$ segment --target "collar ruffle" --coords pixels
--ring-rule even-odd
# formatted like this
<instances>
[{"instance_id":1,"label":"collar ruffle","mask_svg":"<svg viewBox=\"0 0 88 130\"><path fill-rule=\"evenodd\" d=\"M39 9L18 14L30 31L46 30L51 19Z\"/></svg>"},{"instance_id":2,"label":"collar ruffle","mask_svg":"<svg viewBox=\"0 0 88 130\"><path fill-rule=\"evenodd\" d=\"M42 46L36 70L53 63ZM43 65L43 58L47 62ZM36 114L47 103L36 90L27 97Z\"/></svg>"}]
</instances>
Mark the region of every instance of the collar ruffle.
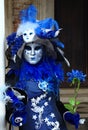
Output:
<instances>
[{"instance_id":1,"label":"collar ruffle","mask_svg":"<svg viewBox=\"0 0 88 130\"><path fill-rule=\"evenodd\" d=\"M40 63L36 65L33 65L35 66L29 64L28 62L24 61L23 62L21 66L19 77L19 80L17 84L16 85L16 86L21 88L24 89L26 82L27 81L31 79L33 79L35 81L39 82L39 86L38 84L39 88L40 88L44 91L49 91L51 92L51 90L54 94L58 94L59 90L60 83L64 80L64 72L62 68L62 66L59 62L59 64L56 64L54 60L48 60L48 63L47 61L43 61ZM46 84L47 86L46 90L45 89L45 88Z\"/></svg>"}]
</instances>

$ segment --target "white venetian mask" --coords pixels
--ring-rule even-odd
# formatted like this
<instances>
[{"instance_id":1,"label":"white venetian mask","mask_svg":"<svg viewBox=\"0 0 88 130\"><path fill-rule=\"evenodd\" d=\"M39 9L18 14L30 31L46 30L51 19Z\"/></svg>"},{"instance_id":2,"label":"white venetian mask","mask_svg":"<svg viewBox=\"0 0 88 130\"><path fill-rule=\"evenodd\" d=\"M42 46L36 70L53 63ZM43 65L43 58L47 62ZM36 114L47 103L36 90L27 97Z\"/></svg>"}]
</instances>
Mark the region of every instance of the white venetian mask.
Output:
<instances>
[{"instance_id":1,"label":"white venetian mask","mask_svg":"<svg viewBox=\"0 0 88 130\"><path fill-rule=\"evenodd\" d=\"M25 43L28 43L33 41L37 39L37 35L36 37L35 32L33 29L30 29L23 32L23 39Z\"/></svg>"}]
</instances>

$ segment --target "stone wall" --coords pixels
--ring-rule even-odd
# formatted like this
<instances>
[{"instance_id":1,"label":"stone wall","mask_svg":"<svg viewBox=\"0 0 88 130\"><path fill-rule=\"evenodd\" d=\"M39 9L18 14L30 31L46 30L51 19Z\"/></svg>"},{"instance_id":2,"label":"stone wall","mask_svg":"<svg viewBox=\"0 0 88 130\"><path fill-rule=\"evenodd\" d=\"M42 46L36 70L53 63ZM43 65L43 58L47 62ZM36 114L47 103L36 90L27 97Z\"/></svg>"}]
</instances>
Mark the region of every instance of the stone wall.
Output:
<instances>
[{"instance_id":1,"label":"stone wall","mask_svg":"<svg viewBox=\"0 0 88 130\"><path fill-rule=\"evenodd\" d=\"M54 0L6 0L5 3L5 10L6 14L5 12L6 22L5 20L6 26L6 36L10 33L14 31L16 31L17 28L20 20L19 19L19 12L23 9L27 8L30 4L33 4L37 7L38 11L38 19L42 19L48 17L52 17L53 19L54 15Z\"/></svg>"},{"instance_id":2,"label":"stone wall","mask_svg":"<svg viewBox=\"0 0 88 130\"><path fill-rule=\"evenodd\" d=\"M32 2L32 0L18 0L20 1L16 0L13 0L12 4L13 10L13 29L15 32L17 28L20 20L19 19L19 14L20 10L27 8Z\"/></svg>"}]
</instances>

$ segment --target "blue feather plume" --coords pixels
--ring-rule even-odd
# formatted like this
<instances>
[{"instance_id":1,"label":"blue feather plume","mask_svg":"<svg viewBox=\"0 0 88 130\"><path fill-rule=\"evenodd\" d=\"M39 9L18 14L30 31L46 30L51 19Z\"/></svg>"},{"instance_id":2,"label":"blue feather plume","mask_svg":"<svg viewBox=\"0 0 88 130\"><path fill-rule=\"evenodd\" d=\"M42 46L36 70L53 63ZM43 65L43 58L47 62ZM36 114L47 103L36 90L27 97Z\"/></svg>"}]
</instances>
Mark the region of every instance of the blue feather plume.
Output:
<instances>
[{"instance_id":1,"label":"blue feather plume","mask_svg":"<svg viewBox=\"0 0 88 130\"><path fill-rule=\"evenodd\" d=\"M39 27L35 30L37 35L38 36L42 38L50 38L48 39L53 38L55 37L56 30L57 31L60 29L58 24L54 19L50 18L45 18L45 19L38 21Z\"/></svg>"},{"instance_id":2,"label":"blue feather plume","mask_svg":"<svg viewBox=\"0 0 88 130\"><path fill-rule=\"evenodd\" d=\"M37 10L35 6L34 5L30 5L27 9L21 11L20 14L20 18L22 23L30 21L28 22L36 22Z\"/></svg>"},{"instance_id":3,"label":"blue feather plume","mask_svg":"<svg viewBox=\"0 0 88 130\"><path fill-rule=\"evenodd\" d=\"M51 27L54 27L56 31L57 30L59 29L59 26L55 20L51 18L46 18L42 20L41 20L38 22L40 27L40 28L51 29L53 28Z\"/></svg>"}]
</instances>

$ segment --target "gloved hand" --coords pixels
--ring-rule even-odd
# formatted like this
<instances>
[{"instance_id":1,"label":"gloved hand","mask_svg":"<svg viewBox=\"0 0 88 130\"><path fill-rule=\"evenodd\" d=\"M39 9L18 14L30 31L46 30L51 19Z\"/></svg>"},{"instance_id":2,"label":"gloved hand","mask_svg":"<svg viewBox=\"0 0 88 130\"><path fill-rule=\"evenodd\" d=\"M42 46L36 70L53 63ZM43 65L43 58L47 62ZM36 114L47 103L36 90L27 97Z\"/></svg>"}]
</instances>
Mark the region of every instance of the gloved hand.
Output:
<instances>
[{"instance_id":1,"label":"gloved hand","mask_svg":"<svg viewBox=\"0 0 88 130\"><path fill-rule=\"evenodd\" d=\"M7 104L5 105L7 105L6 109L7 107L6 112L7 110L6 115L6 120L10 123L15 126L23 126L21 125L25 124L26 120L26 115L27 117L25 110L27 102L27 97L26 93L22 90L15 88L11 88L9 87L6 91L6 95L10 97L10 98Z\"/></svg>"},{"instance_id":2,"label":"gloved hand","mask_svg":"<svg viewBox=\"0 0 88 130\"><path fill-rule=\"evenodd\" d=\"M68 122L73 125L75 125L75 128L78 129L80 117L81 116L77 113L72 114L72 113L68 111L69 112L65 112L64 115L64 119Z\"/></svg>"},{"instance_id":3,"label":"gloved hand","mask_svg":"<svg viewBox=\"0 0 88 130\"><path fill-rule=\"evenodd\" d=\"M14 126L19 126L17 127L21 126L26 123L27 116L26 112L21 111L23 112L18 111L14 111L16 112L12 113L9 119L9 122Z\"/></svg>"},{"instance_id":4,"label":"gloved hand","mask_svg":"<svg viewBox=\"0 0 88 130\"><path fill-rule=\"evenodd\" d=\"M14 103L19 102L23 102L24 105L28 104L27 103L27 95L24 90L20 90L22 89L8 87L6 91L6 95L10 98L9 101L10 102Z\"/></svg>"}]
</instances>

